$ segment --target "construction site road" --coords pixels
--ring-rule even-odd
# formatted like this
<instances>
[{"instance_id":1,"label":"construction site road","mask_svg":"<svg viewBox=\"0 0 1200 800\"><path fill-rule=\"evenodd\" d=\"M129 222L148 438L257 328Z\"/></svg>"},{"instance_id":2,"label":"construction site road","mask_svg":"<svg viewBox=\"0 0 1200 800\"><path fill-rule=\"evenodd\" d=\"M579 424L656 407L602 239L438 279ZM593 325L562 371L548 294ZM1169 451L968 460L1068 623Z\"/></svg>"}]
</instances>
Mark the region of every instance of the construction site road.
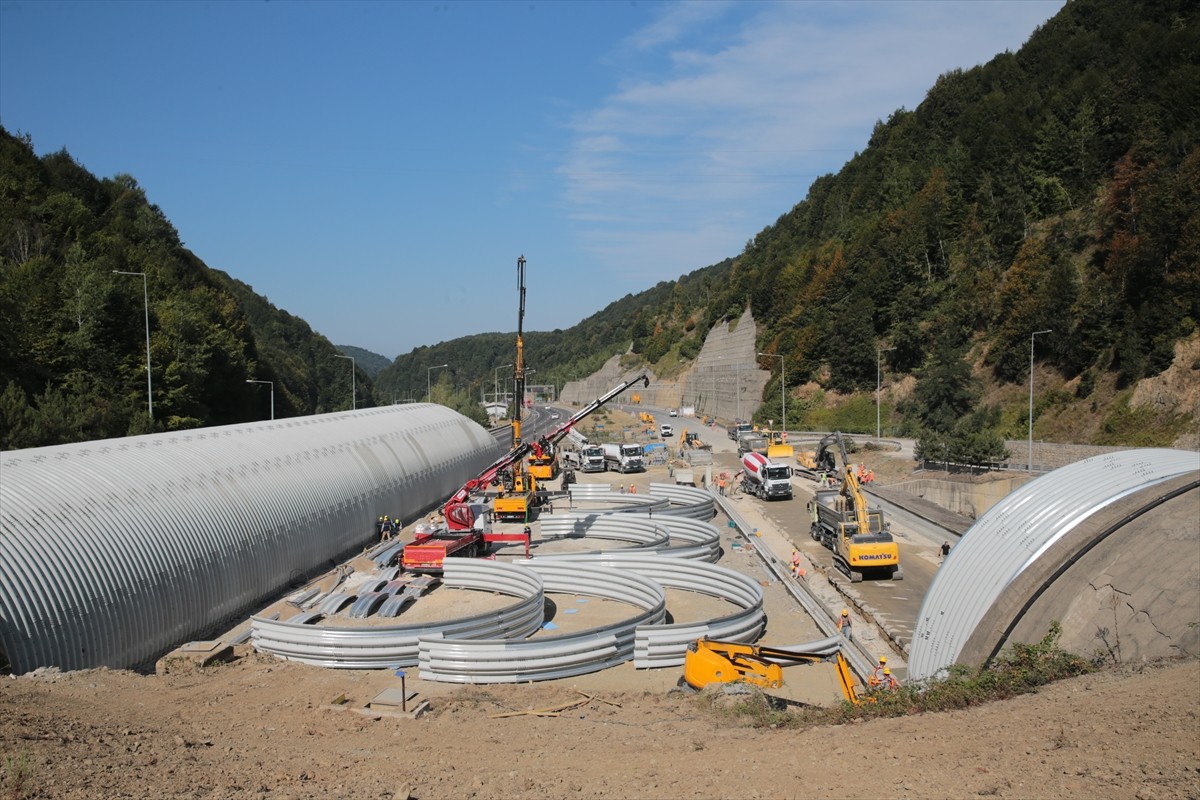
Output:
<instances>
[{"instance_id":1,"label":"construction site road","mask_svg":"<svg viewBox=\"0 0 1200 800\"><path fill-rule=\"evenodd\" d=\"M868 580L856 584L834 567L832 553L809 536L810 522L806 504L812 499L815 481L801 477L794 477L794 499L766 501L739 492L730 480L727 492L738 514L746 518L759 520L758 530L777 557L787 563L794 548L800 555L807 585L833 615L839 615L842 607L850 611L856 638L859 644L876 656L887 655L896 675L903 680L906 674L904 661L922 603L939 565L938 541L935 535L906 521L894 520L890 528L898 543L904 580ZM733 476L740 468L735 442L728 440L723 428L697 425L695 429L714 449L713 475L725 472ZM863 457L879 464L885 460L903 462L905 470L911 470L911 462L903 455L877 451Z\"/></svg>"}]
</instances>

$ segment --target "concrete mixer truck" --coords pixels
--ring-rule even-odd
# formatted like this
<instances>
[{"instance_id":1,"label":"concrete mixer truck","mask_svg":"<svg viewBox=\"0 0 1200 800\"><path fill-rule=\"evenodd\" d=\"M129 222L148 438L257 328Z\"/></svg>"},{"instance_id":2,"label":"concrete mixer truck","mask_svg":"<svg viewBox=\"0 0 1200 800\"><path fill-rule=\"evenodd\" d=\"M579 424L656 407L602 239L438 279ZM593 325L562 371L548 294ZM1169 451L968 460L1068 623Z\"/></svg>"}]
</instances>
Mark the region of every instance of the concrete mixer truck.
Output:
<instances>
[{"instance_id":1,"label":"concrete mixer truck","mask_svg":"<svg viewBox=\"0 0 1200 800\"><path fill-rule=\"evenodd\" d=\"M742 477L741 488L743 492L755 495L761 499L792 498L791 467L785 463L771 461L765 456L756 452L747 452L742 457Z\"/></svg>"}]
</instances>

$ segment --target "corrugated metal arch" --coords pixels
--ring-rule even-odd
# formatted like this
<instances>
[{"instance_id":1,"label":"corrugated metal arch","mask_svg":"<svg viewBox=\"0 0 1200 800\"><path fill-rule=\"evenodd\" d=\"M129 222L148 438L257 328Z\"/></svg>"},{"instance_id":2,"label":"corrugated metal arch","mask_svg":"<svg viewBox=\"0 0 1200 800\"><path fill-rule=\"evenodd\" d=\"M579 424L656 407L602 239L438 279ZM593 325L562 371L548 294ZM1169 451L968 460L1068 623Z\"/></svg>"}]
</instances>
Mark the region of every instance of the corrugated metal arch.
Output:
<instances>
[{"instance_id":1,"label":"corrugated metal arch","mask_svg":"<svg viewBox=\"0 0 1200 800\"><path fill-rule=\"evenodd\" d=\"M0 453L0 651L16 674L51 665L65 669L142 666L177 644L202 635L294 581L370 541L379 514L412 519L446 498L498 456L502 450L490 432L447 407L430 404L415 404Z\"/></svg>"},{"instance_id":2,"label":"corrugated metal arch","mask_svg":"<svg viewBox=\"0 0 1200 800\"><path fill-rule=\"evenodd\" d=\"M1063 536L1107 506L1147 486L1200 470L1200 452L1165 449L1135 449L1101 455L1060 468L1013 491L982 516L966 533L939 570L925 598L918 617L909 658L909 677L917 680L933 676L955 662L976 627L1006 587Z\"/></svg>"}]
</instances>

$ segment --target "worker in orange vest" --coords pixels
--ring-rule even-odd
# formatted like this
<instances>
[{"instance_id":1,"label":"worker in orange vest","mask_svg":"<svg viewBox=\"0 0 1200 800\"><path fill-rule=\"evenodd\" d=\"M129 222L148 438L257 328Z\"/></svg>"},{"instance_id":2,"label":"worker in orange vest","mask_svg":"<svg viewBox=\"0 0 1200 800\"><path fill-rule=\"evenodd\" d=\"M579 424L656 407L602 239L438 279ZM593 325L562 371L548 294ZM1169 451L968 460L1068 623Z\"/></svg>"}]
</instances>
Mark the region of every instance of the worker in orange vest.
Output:
<instances>
[{"instance_id":1,"label":"worker in orange vest","mask_svg":"<svg viewBox=\"0 0 1200 800\"><path fill-rule=\"evenodd\" d=\"M845 637L848 641L852 641L852 622L848 614L848 610L843 608L838 625L840 634Z\"/></svg>"}]
</instances>

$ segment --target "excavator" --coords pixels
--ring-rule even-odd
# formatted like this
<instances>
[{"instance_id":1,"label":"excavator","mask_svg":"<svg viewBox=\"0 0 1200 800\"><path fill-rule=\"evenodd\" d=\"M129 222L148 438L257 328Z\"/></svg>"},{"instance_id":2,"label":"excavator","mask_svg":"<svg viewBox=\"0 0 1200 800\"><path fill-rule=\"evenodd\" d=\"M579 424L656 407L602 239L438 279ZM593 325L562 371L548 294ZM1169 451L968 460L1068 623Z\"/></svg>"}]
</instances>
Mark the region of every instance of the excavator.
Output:
<instances>
[{"instance_id":1,"label":"excavator","mask_svg":"<svg viewBox=\"0 0 1200 800\"><path fill-rule=\"evenodd\" d=\"M840 486L829 489L817 489L810 505L811 519L810 536L833 552L835 566L854 582L861 582L867 573L899 581L903 578L898 547L879 508L870 509L852 465L849 460L841 433L836 431L820 441L814 458L819 470L833 472L834 460L832 447L835 443L841 457Z\"/></svg>"},{"instance_id":2,"label":"excavator","mask_svg":"<svg viewBox=\"0 0 1200 800\"><path fill-rule=\"evenodd\" d=\"M701 689L712 683L746 682L764 689L778 689L784 685L782 666L799 663L832 662L835 666L842 694L848 702L858 705L860 701L851 670L839 647L808 651L702 638L690 645L685 655L684 679L691 688Z\"/></svg>"}]
</instances>

